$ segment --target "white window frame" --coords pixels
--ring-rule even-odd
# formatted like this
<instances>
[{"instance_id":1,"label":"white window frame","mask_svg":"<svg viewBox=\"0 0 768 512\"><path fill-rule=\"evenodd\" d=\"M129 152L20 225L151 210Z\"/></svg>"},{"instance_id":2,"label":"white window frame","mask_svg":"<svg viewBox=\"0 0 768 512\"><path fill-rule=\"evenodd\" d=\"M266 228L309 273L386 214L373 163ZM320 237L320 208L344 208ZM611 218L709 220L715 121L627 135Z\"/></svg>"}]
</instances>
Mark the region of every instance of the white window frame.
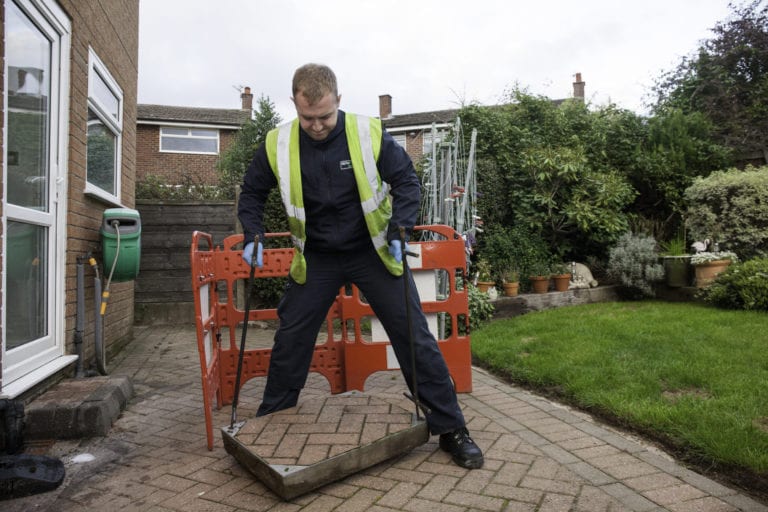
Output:
<instances>
[{"instance_id":1,"label":"white window frame","mask_svg":"<svg viewBox=\"0 0 768 512\"><path fill-rule=\"evenodd\" d=\"M220 129L194 125L161 125L159 131L159 152L164 153L197 154L218 155L220 150ZM214 152L204 151L188 151L163 149L163 137L174 138L183 138L192 139L211 140L215 139L216 143L216 148ZM215 137L193 135L190 133L194 130L206 130L215 132ZM164 135L163 130L167 128L176 130L187 129L187 135L173 134L168 134Z\"/></svg>"},{"instance_id":2,"label":"white window frame","mask_svg":"<svg viewBox=\"0 0 768 512\"><path fill-rule=\"evenodd\" d=\"M86 168L85 193L99 198L109 203L121 206L122 145L124 96L122 90L105 65L92 48L89 46L88 95L87 106L95 113L99 119L116 137L115 146L115 173L114 180L115 190L114 194L99 187L89 182L87 178L87 170ZM109 113L109 107L102 103L94 93L94 83L99 77L118 100L117 119Z\"/></svg>"},{"instance_id":3,"label":"white window frame","mask_svg":"<svg viewBox=\"0 0 768 512\"><path fill-rule=\"evenodd\" d=\"M407 135L404 133L400 134L393 134L392 137L403 149L407 149Z\"/></svg>"}]
</instances>

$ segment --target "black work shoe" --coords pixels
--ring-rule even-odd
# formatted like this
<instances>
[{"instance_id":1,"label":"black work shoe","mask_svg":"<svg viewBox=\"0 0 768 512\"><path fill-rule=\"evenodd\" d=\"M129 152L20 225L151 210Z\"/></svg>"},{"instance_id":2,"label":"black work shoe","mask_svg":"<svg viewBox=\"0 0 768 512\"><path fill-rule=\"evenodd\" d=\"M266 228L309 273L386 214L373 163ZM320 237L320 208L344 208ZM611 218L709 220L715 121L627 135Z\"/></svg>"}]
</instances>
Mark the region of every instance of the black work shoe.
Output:
<instances>
[{"instance_id":1,"label":"black work shoe","mask_svg":"<svg viewBox=\"0 0 768 512\"><path fill-rule=\"evenodd\" d=\"M466 427L463 427L451 432L440 435L439 444L441 449L451 454L453 461L460 466L469 469L478 469L483 466L484 460L482 452L472 439Z\"/></svg>"}]
</instances>

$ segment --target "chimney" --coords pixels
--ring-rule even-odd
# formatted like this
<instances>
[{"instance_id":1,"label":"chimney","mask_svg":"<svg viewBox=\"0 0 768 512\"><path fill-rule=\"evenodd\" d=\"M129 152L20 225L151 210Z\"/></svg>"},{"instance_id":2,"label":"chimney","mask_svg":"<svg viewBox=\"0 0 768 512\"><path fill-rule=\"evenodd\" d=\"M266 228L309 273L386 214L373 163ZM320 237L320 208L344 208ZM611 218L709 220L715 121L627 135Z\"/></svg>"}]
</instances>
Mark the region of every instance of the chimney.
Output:
<instances>
[{"instance_id":1,"label":"chimney","mask_svg":"<svg viewBox=\"0 0 768 512\"><path fill-rule=\"evenodd\" d=\"M252 111L253 107L253 95L251 91L250 87L244 87L244 91L241 94L242 105L241 110Z\"/></svg>"},{"instance_id":2,"label":"chimney","mask_svg":"<svg viewBox=\"0 0 768 512\"><path fill-rule=\"evenodd\" d=\"M577 72L575 76L575 80L573 83L573 95L574 99L578 99L583 102L585 98L585 83L582 79L581 73Z\"/></svg>"},{"instance_id":3,"label":"chimney","mask_svg":"<svg viewBox=\"0 0 768 512\"><path fill-rule=\"evenodd\" d=\"M384 94L379 96L379 116L381 120L392 118L392 96L388 94Z\"/></svg>"}]
</instances>

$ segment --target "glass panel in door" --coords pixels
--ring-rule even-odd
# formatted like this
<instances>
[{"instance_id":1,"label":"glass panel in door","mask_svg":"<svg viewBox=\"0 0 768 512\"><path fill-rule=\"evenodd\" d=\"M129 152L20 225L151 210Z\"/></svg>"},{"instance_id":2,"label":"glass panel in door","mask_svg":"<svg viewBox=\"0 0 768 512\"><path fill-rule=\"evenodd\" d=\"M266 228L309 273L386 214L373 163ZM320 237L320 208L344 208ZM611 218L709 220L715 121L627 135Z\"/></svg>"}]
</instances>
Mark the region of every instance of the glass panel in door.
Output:
<instances>
[{"instance_id":1,"label":"glass panel in door","mask_svg":"<svg viewBox=\"0 0 768 512\"><path fill-rule=\"evenodd\" d=\"M57 144L55 134L51 132L52 120L52 102L57 104L58 98L52 98L52 73L56 71L57 39L55 33L30 3L9 1L5 3L5 73L7 80L6 100L7 128L5 132L5 239L3 317L4 334L2 363L4 384L44 363L55 344L53 333L55 307L54 296L55 214L52 169L52 146Z\"/></svg>"}]
</instances>

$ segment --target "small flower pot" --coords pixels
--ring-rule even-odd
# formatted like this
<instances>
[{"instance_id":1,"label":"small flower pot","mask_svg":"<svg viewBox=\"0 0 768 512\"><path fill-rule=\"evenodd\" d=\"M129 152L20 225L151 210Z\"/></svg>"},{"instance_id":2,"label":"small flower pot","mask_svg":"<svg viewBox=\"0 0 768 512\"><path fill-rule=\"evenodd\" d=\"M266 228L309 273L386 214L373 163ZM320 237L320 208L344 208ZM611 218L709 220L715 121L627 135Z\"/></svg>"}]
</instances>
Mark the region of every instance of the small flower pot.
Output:
<instances>
[{"instance_id":1,"label":"small flower pot","mask_svg":"<svg viewBox=\"0 0 768 512\"><path fill-rule=\"evenodd\" d=\"M560 274L552 275L552 279L554 284L555 290L559 292L563 292L568 290L570 285L571 273L566 273L564 274Z\"/></svg>"},{"instance_id":2,"label":"small flower pot","mask_svg":"<svg viewBox=\"0 0 768 512\"><path fill-rule=\"evenodd\" d=\"M505 282L503 284L504 292L505 296L513 297L518 295L519 291L519 282Z\"/></svg>"},{"instance_id":3,"label":"small flower pot","mask_svg":"<svg viewBox=\"0 0 768 512\"><path fill-rule=\"evenodd\" d=\"M548 292L550 280L549 276L530 276L529 279L534 293L541 294Z\"/></svg>"},{"instance_id":4,"label":"small flower pot","mask_svg":"<svg viewBox=\"0 0 768 512\"><path fill-rule=\"evenodd\" d=\"M490 288L496 284L492 281L478 281L476 285L477 289L482 292L487 293Z\"/></svg>"}]
</instances>

